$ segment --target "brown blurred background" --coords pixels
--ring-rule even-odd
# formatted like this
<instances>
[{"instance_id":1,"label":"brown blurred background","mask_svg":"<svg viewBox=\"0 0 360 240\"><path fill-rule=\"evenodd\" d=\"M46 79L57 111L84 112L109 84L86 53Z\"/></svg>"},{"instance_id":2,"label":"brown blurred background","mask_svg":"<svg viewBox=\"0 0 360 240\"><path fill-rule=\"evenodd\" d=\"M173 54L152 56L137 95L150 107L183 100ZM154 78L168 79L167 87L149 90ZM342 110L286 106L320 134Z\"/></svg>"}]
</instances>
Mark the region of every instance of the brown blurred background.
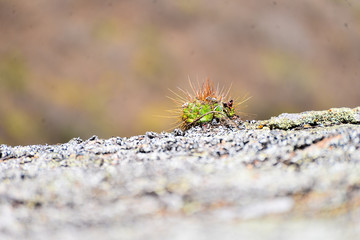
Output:
<instances>
[{"instance_id":1,"label":"brown blurred background","mask_svg":"<svg viewBox=\"0 0 360 240\"><path fill-rule=\"evenodd\" d=\"M356 107L360 101L360 0L330 0L324 1L302 0L251 1L231 0L130 0L126 1L106 0L33 0L29 1L11 0L0 0L0 143L15 144L61 143L78 136L85 139L95 134L103 138L141 134L147 131L161 131L170 128L172 120L155 116L167 114L163 111L174 106L165 96L171 95L168 89L184 88L189 90L187 78L202 80L209 76L215 82L228 87L232 84L232 96L252 95L252 99L240 110L252 114L250 118L265 119L283 112L295 112L309 110L321 110L333 107Z\"/></svg>"}]
</instances>

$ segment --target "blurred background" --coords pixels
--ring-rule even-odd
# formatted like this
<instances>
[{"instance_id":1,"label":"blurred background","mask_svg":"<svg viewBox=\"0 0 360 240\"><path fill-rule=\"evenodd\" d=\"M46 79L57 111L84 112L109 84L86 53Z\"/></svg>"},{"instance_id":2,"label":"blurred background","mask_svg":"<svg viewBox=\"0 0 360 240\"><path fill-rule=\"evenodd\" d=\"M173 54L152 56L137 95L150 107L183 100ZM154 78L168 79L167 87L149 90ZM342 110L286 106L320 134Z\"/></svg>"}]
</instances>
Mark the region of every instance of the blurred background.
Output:
<instances>
[{"instance_id":1,"label":"blurred background","mask_svg":"<svg viewBox=\"0 0 360 240\"><path fill-rule=\"evenodd\" d=\"M214 82L226 87L232 84L231 95L235 98L248 94L253 97L239 110L250 114L250 119L265 119L283 112L296 112L310 110L323 110L332 107L354 107L360 104L360 0L331 0L323 1L301 0L250 1L232 0L118 0L34 0L30 1L10 0L0 0L0 144L15 145L19 144L62 143L79 136L85 139L95 134L102 138L131 136L151 131L169 130L174 120L155 116L168 114L164 110L175 107L166 96L173 96L168 89L189 89L188 76L195 82L210 77Z\"/></svg>"}]
</instances>

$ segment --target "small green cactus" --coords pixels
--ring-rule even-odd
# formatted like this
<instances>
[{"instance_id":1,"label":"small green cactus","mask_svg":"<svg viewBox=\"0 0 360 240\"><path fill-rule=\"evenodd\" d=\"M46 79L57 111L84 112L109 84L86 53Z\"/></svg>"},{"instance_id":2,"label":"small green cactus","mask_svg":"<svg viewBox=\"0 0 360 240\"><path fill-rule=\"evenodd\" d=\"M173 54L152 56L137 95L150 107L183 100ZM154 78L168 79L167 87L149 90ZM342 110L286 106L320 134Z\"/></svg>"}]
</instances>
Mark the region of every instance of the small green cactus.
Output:
<instances>
[{"instance_id":1,"label":"small green cactus","mask_svg":"<svg viewBox=\"0 0 360 240\"><path fill-rule=\"evenodd\" d=\"M186 99L177 94L172 92L178 96L178 99L173 99L177 104L181 103L181 108L178 109L181 114L181 120L180 129L186 130L192 126L199 125L213 121L215 119L221 122L225 121L229 122L238 115L235 114L234 104L234 100L226 100L228 93L224 94L222 90L219 94L218 94L211 81L207 79L198 90L194 88L190 81L190 84L195 96L192 96L191 94L180 89L186 95Z\"/></svg>"}]
</instances>

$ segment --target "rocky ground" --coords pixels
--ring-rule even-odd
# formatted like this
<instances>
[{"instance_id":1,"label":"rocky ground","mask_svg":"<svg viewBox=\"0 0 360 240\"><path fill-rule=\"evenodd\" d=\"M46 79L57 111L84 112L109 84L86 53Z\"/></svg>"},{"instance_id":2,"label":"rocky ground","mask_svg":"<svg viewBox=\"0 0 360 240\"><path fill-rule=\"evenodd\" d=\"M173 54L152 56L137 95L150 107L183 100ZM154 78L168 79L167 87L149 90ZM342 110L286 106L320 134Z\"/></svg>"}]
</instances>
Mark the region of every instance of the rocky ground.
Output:
<instances>
[{"instance_id":1,"label":"rocky ground","mask_svg":"<svg viewBox=\"0 0 360 240\"><path fill-rule=\"evenodd\" d=\"M9 146L0 144L0 239L201 239L356 239L360 237L360 141L360 107L353 109L333 109L326 111L295 114L283 114L265 121L255 121L240 123L238 127L212 126L196 127L184 132L178 130L168 133L149 132L144 135L122 138L99 139L95 136L85 141L75 138L64 144L53 145Z\"/></svg>"}]
</instances>

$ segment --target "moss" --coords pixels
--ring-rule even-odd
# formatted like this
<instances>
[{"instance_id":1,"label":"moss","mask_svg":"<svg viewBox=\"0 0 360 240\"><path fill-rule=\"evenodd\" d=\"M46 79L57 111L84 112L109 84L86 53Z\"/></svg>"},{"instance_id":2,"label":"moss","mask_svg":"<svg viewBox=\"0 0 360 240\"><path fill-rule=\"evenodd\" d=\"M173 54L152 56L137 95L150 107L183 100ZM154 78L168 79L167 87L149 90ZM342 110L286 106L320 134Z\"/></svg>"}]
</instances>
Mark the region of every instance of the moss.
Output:
<instances>
[{"instance_id":1,"label":"moss","mask_svg":"<svg viewBox=\"0 0 360 240\"><path fill-rule=\"evenodd\" d=\"M247 126L251 129L267 127L271 129L278 129L287 130L300 127L317 126L329 126L336 125L344 123L353 124L360 124L360 107L358 107L353 109L349 108L333 108L328 110L322 111L311 111L300 113L288 114L290 113L284 113L276 117L273 117L268 120L257 122Z\"/></svg>"}]
</instances>

